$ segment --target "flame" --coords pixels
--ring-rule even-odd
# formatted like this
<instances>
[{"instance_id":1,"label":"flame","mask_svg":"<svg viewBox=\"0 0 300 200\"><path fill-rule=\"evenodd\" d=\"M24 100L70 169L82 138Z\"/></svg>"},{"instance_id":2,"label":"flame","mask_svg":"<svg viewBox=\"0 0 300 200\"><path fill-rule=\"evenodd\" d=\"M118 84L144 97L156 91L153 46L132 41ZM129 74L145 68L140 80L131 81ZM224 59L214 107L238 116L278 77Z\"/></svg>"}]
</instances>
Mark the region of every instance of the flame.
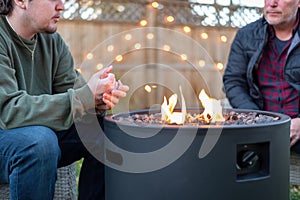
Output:
<instances>
[{"instance_id":1,"label":"flame","mask_svg":"<svg viewBox=\"0 0 300 200\"><path fill-rule=\"evenodd\" d=\"M203 116L204 116L205 121L210 122L221 122L225 121L225 120L222 113L222 108L220 100L217 100L208 96L203 89L202 89L199 95L199 98L204 108Z\"/></svg>"},{"instance_id":2,"label":"flame","mask_svg":"<svg viewBox=\"0 0 300 200\"><path fill-rule=\"evenodd\" d=\"M167 101L167 99L164 95L164 100L161 106L162 121L163 120L170 124L184 124L186 119L187 113L186 105L182 90L180 86L180 91L182 103L181 112L174 112L174 109L177 103L177 94L174 94L169 97L169 101ZM222 110L221 101L210 97L206 94L204 90L201 90L199 97L200 100L204 109L203 113L201 115L207 123L212 122L223 122L226 120L223 116Z\"/></svg>"},{"instance_id":3,"label":"flame","mask_svg":"<svg viewBox=\"0 0 300 200\"><path fill-rule=\"evenodd\" d=\"M177 94L173 94L169 99L169 105L166 98L164 95L164 101L161 107L162 120L163 120L168 123L172 124L173 123L180 124L184 124L186 116L186 106L184 98L182 93L181 86L180 89L181 97L182 101L182 105L181 112L174 112L174 109L177 103Z\"/></svg>"}]
</instances>

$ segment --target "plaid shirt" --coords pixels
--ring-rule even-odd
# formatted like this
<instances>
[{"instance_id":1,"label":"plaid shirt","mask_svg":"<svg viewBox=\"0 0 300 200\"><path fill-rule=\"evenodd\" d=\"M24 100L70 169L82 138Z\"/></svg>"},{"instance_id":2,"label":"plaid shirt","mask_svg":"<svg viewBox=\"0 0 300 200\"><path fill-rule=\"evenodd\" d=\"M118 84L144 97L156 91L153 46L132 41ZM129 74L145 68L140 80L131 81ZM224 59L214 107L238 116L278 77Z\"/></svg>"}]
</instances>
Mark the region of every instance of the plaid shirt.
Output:
<instances>
[{"instance_id":1,"label":"plaid shirt","mask_svg":"<svg viewBox=\"0 0 300 200\"><path fill-rule=\"evenodd\" d=\"M283 113L292 117L296 117L299 112L299 95L297 91L285 80L284 75L284 69L286 62L287 57L287 53L291 43L291 39L283 42L278 40L275 36L274 28L270 25L268 30L269 34L268 42L263 51L262 57L259 64L258 69L256 72L257 76L258 84L261 92L264 98L264 110L276 112ZM299 16L295 27L293 32L294 34L299 23Z\"/></svg>"}]
</instances>

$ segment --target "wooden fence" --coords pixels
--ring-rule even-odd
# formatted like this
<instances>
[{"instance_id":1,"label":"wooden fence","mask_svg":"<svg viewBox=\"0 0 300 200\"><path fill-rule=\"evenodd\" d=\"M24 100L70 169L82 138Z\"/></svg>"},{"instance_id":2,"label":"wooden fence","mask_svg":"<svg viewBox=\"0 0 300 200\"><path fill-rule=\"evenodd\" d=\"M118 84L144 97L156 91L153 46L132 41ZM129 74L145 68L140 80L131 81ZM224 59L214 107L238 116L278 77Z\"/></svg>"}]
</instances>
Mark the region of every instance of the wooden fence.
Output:
<instances>
[{"instance_id":1,"label":"wooden fence","mask_svg":"<svg viewBox=\"0 0 300 200\"><path fill-rule=\"evenodd\" d=\"M200 103L198 99L198 95L201 89L205 89L210 96L219 99L225 98L222 88L222 76L226 63L231 43L237 30L233 28L207 27L202 26L189 28L182 26L140 27L139 24L131 23L109 23L92 21L60 20L58 27L58 31L63 37L69 46L74 58L76 65L87 78L95 71L112 64L118 79L122 79L123 83L129 85L131 89L127 98L122 101L118 107L119 111L141 109L149 108L162 103L164 96L168 97L173 93L179 93L179 86L182 87L186 102L188 107L198 107Z\"/></svg>"}]
</instances>

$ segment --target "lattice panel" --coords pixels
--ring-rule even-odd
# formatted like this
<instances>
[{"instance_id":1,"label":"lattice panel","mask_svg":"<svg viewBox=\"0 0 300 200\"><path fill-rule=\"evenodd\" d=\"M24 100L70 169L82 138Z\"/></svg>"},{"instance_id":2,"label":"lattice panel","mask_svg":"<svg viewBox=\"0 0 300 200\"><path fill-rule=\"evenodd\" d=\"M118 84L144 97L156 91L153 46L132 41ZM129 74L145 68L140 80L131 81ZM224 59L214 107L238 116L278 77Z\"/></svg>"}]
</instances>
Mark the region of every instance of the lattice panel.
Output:
<instances>
[{"instance_id":1,"label":"lattice panel","mask_svg":"<svg viewBox=\"0 0 300 200\"><path fill-rule=\"evenodd\" d=\"M68 19L75 19L93 21L102 21L136 23L146 18L147 12L154 12L153 19L157 25L165 25L163 24L176 25L202 26L225 27L241 27L261 17L262 13L262 8L233 6L222 6L215 4L202 4L185 1L173 1L167 0L157 1L160 5L156 8L151 8L152 1L148 0L94 0L65 0L65 10L62 14L63 18ZM170 22L165 19L169 16L173 17L174 21Z\"/></svg>"},{"instance_id":2,"label":"lattice panel","mask_svg":"<svg viewBox=\"0 0 300 200\"><path fill-rule=\"evenodd\" d=\"M232 6L220 6L215 4L213 5L195 3L181 2L174 2L162 1L161 11L158 15L158 22L162 23L166 23L166 16L173 16L174 20L173 24L177 25L206 26L232 27L241 27L261 17L261 8Z\"/></svg>"},{"instance_id":3,"label":"lattice panel","mask_svg":"<svg viewBox=\"0 0 300 200\"><path fill-rule=\"evenodd\" d=\"M65 0L65 10L62 14L62 17L66 19L75 19L91 21L93 20L97 21L104 21L127 22L133 22L135 23L140 21L144 17L145 13L145 3L141 3L132 1L102 1L98 0L94 1L90 0L89 1L85 0L78 1L74 0Z\"/></svg>"}]
</instances>

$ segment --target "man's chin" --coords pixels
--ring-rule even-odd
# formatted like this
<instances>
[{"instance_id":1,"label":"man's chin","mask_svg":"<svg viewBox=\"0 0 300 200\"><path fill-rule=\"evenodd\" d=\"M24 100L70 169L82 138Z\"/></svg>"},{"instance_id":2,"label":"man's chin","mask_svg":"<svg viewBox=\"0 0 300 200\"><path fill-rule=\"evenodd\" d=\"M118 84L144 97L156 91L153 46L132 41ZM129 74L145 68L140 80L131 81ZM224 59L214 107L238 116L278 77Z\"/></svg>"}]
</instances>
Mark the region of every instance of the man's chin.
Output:
<instances>
[{"instance_id":1,"label":"man's chin","mask_svg":"<svg viewBox=\"0 0 300 200\"><path fill-rule=\"evenodd\" d=\"M54 29L49 29L45 30L45 33L50 34L52 34L56 32L57 30L57 28L52 28Z\"/></svg>"},{"instance_id":2,"label":"man's chin","mask_svg":"<svg viewBox=\"0 0 300 200\"><path fill-rule=\"evenodd\" d=\"M267 19L267 20L269 24L274 26L279 25L282 23L279 19Z\"/></svg>"}]
</instances>

